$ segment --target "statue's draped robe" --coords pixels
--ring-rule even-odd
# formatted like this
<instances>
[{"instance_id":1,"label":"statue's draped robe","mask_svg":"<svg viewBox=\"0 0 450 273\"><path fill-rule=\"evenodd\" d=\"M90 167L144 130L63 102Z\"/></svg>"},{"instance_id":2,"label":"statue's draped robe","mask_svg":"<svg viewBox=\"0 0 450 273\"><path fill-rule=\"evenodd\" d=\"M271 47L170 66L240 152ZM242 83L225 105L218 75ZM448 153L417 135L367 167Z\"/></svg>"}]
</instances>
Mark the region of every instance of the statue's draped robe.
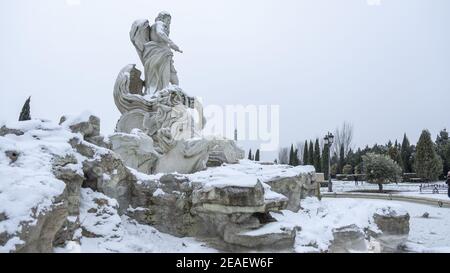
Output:
<instances>
[{"instance_id":1,"label":"statue's draped robe","mask_svg":"<svg viewBox=\"0 0 450 273\"><path fill-rule=\"evenodd\" d=\"M145 87L146 89L144 93L151 95L155 93L155 91L159 91L169 86L171 77L171 72L175 72L172 64L173 60L173 54L167 43L160 43L155 41L151 41L151 29L148 20L138 20L133 23L130 33L130 38L138 53L144 67L145 79Z\"/></svg>"},{"instance_id":2,"label":"statue's draped robe","mask_svg":"<svg viewBox=\"0 0 450 273\"><path fill-rule=\"evenodd\" d=\"M165 89L170 83L171 69L171 65L173 57L173 53L167 44L150 41L144 45L143 58L143 62L145 74L145 80L146 94L153 94L155 91Z\"/></svg>"}]
</instances>

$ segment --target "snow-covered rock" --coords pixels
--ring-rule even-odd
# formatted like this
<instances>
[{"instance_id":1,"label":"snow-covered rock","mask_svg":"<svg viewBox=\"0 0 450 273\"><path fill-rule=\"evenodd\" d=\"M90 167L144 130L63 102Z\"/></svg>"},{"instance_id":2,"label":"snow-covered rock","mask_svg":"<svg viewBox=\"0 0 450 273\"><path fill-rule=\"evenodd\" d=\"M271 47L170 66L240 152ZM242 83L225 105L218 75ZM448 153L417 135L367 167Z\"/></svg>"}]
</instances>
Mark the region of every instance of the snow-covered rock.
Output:
<instances>
[{"instance_id":1,"label":"snow-covered rock","mask_svg":"<svg viewBox=\"0 0 450 273\"><path fill-rule=\"evenodd\" d=\"M50 252L55 237L72 209L71 192L64 181L54 175L54 166L60 158L71 157L71 161L65 163L63 167L75 176L82 174L81 155L74 152L68 141L76 135L53 123L39 120L32 120L5 125L6 131L11 132L0 137L0 213L4 216L0 223L0 252ZM18 156L13 160L7 154L12 150Z\"/></svg>"},{"instance_id":2,"label":"snow-covered rock","mask_svg":"<svg viewBox=\"0 0 450 273\"><path fill-rule=\"evenodd\" d=\"M407 241L410 229L409 221L411 216L403 209L395 209L389 206L377 209L373 216L375 222L380 232L372 232L371 235L377 239L381 243L381 247L383 252L397 252Z\"/></svg>"},{"instance_id":3,"label":"snow-covered rock","mask_svg":"<svg viewBox=\"0 0 450 273\"><path fill-rule=\"evenodd\" d=\"M368 244L365 239L365 233L356 225L352 224L352 225L332 229L333 235L333 239L330 244L329 251L333 253L343 253L362 252L366 252L368 249Z\"/></svg>"}]
</instances>

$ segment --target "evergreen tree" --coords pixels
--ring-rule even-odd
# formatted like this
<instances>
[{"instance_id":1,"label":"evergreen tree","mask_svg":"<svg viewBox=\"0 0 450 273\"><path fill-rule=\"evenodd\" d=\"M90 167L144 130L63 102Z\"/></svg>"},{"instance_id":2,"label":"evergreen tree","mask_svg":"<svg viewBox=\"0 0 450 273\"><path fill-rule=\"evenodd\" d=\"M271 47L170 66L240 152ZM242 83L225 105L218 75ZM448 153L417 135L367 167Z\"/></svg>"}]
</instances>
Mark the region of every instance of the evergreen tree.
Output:
<instances>
[{"instance_id":1,"label":"evergreen tree","mask_svg":"<svg viewBox=\"0 0 450 273\"><path fill-rule=\"evenodd\" d=\"M442 172L443 167L441 158L437 154L429 132L427 130L423 130L421 135L417 144L417 149L415 163L415 169L418 176L428 181L437 181Z\"/></svg>"},{"instance_id":2,"label":"evergreen tree","mask_svg":"<svg viewBox=\"0 0 450 273\"><path fill-rule=\"evenodd\" d=\"M295 162L294 161L294 149L293 144L291 144L289 156L289 165L294 166Z\"/></svg>"},{"instance_id":3,"label":"evergreen tree","mask_svg":"<svg viewBox=\"0 0 450 273\"><path fill-rule=\"evenodd\" d=\"M329 161L328 163L329 157L329 145L325 144L322 153L322 170L324 174L325 180L328 180L329 170Z\"/></svg>"},{"instance_id":4,"label":"evergreen tree","mask_svg":"<svg viewBox=\"0 0 450 273\"><path fill-rule=\"evenodd\" d=\"M310 164L308 158L309 154L308 147L308 143L305 139L304 151L303 156L303 163L304 165L308 165Z\"/></svg>"},{"instance_id":5,"label":"evergreen tree","mask_svg":"<svg viewBox=\"0 0 450 273\"><path fill-rule=\"evenodd\" d=\"M403 165L401 155L401 153L398 147L398 143L396 140L395 143L396 144L389 146L388 151L388 156L398 164L401 166Z\"/></svg>"},{"instance_id":6,"label":"evergreen tree","mask_svg":"<svg viewBox=\"0 0 450 273\"><path fill-rule=\"evenodd\" d=\"M248 160L252 160L252 156L253 158L252 153L251 149L250 148L248 155Z\"/></svg>"},{"instance_id":7,"label":"evergreen tree","mask_svg":"<svg viewBox=\"0 0 450 273\"><path fill-rule=\"evenodd\" d=\"M448 132L445 129L441 131L437 137L436 141L437 151L438 155L441 157L443 164L443 177L446 177L448 172L450 171L450 141Z\"/></svg>"},{"instance_id":8,"label":"evergreen tree","mask_svg":"<svg viewBox=\"0 0 450 273\"><path fill-rule=\"evenodd\" d=\"M23 106L19 117L19 121L22 121L31 120L30 111L30 101L31 97L28 97L28 98L25 102Z\"/></svg>"},{"instance_id":9,"label":"evergreen tree","mask_svg":"<svg viewBox=\"0 0 450 273\"><path fill-rule=\"evenodd\" d=\"M298 151L297 147L294 151L294 166L296 166L300 165L299 159L298 156Z\"/></svg>"},{"instance_id":10,"label":"evergreen tree","mask_svg":"<svg viewBox=\"0 0 450 273\"><path fill-rule=\"evenodd\" d=\"M260 161L260 151L261 150L257 149L255 155L255 161Z\"/></svg>"},{"instance_id":11,"label":"evergreen tree","mask_svg":"<svg viewBox=\"0 0 450 273\"><path fill-rule=\"evenodd\" d=\"M314 165L314 145L312 140L310 140L308 151L308 159L309 165Z\"/></svg>"},{"instance_id":12,"label":"evergreen tree","mask_svg":"<svg viewBox=\"0 0 450 273\"><path fill-rule=\"evenodd\" d=\"M339 159L338 165L337 174L342 174L342 171L345 164L345 159L344 144L341 144Z\"/></svg>"},{"instance_id":13,"label":"evergreen tree","mask_svg":"<svg viewBox=\"0 0 450 273\"><path fill-rule=\"evenodd\" d=\"M351 148L350 148L347 155L346 160L346 165L350 165L352 169L353 171L353 168L358 164L357 160L358 162L357 154L355 154Z\"/></svg>"},{"instance_id":14,"label":"evergreen tree","mask_svg":"<svg viewBox=\"0 0 450 273\"><path fill-rule=\"evenodd\" d=\"M321 163L321 154L319 140L320 139L316 139L315 143L314 152L314 165L317 172L322 172Z\"/></svg>"},{"instance_id":15,"label":"evergreen tree","mask_svg":"<svg viewBox=\"0 0 450 273\"><path fill-rule=\"evenodd\" d=\"M401 156L402 168L404 173L411 173L413 172L412 167L412 151L410 143L405 132L401 146L401 150L400 152Z\"/></svg>"}]
</instances>

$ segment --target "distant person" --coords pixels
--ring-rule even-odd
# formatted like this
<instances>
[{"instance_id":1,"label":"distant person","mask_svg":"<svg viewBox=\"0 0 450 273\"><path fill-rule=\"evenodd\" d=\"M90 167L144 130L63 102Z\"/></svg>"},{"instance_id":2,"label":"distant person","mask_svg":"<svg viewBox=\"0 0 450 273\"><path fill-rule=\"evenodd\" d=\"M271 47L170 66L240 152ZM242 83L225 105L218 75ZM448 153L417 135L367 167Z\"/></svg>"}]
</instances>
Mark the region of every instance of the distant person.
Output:
<instances>
[{"instance_id":1,"label":"distant person","mask_svg":"<svg viewBox=\"0 0 450 273\"><path fill-rule=\"evenodd\" d=\"M358 175L355 174L354 177L354 181L356 186L358 186Z\"/></svg>"},{"instance_id":2,"label":"distant person","mask_svg":"<svg viewBox=\"0 0 450 273\"><path fill-rule=\"evenodd\" d=\"M450 199L450 170L447 175L447 179L446 183L448 186L448 196Z\"/></svg>"}]
</instances>

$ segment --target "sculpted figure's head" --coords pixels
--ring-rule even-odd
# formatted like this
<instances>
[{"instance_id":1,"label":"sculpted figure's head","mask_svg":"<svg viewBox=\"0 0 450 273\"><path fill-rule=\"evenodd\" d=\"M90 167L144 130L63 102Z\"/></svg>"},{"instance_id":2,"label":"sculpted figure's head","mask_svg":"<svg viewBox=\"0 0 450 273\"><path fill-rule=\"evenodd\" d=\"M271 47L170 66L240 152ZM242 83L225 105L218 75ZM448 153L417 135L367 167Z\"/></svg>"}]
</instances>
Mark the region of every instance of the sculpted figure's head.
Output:
<instances>
[{"instance_id":1,"label":"sculpted figure's head","mask_svg":"<svg viewBox=\"0 0 450 273\"><path fill-rule=\"evenodd\" d=\"M159 13L155 20L155 22L157 21L161 21L165 23L166 25L170 25L171 21L171 15L167 12L163 11Z\"/></svg>"}]
</instances>

